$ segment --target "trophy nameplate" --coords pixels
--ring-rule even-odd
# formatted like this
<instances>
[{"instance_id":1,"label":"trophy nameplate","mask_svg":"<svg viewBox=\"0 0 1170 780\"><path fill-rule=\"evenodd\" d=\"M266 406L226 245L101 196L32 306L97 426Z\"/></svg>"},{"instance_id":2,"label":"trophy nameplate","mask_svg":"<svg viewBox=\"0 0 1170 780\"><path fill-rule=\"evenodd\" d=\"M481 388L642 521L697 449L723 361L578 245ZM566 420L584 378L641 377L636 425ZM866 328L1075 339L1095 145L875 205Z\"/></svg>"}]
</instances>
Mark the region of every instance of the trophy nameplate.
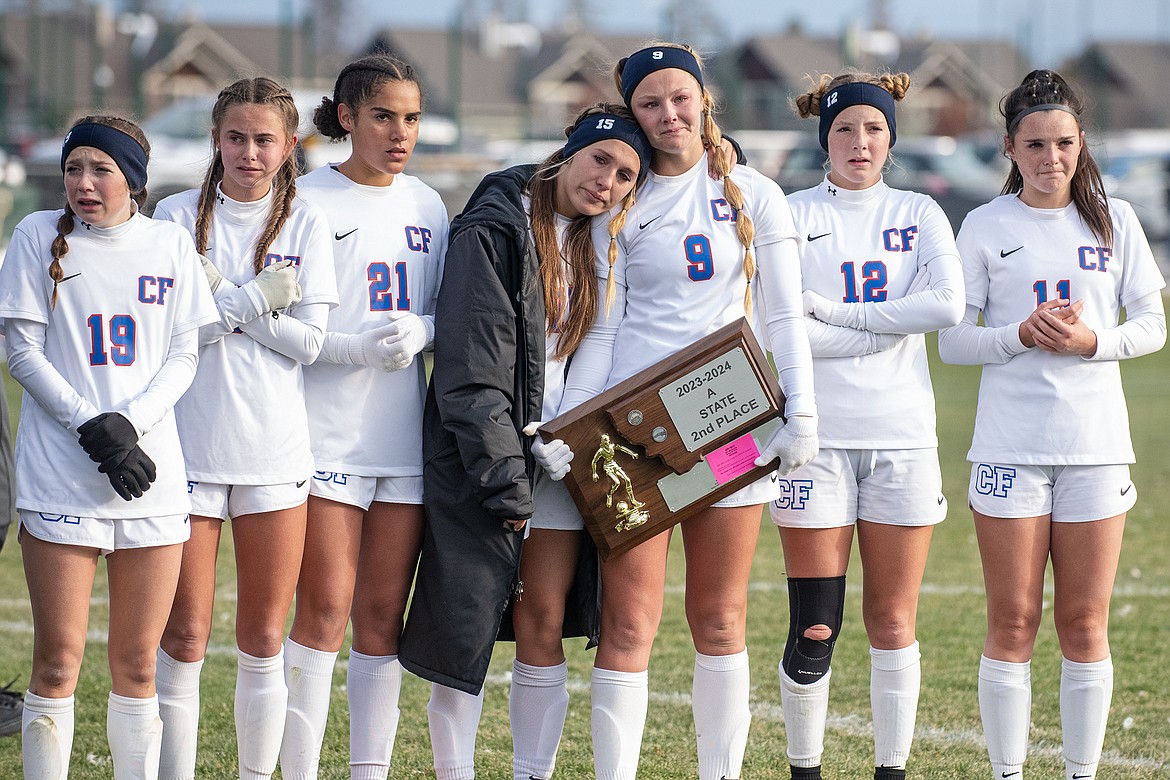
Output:
<instances>
[{"instance_id":1,"label":"trophy nameplate","mask_svg":"<svg viewBox=\"0 0 1170 780\"><path fill-rule=\"evenodd\" d=\"M757 468L753 462L782 420L783 402L773 371L745 319L739 319L541 426L540 432L545 442L560 437L576 454L564 481L604 559L631 548L772 472L776 463Z\"/></svg>"}]
</instances>

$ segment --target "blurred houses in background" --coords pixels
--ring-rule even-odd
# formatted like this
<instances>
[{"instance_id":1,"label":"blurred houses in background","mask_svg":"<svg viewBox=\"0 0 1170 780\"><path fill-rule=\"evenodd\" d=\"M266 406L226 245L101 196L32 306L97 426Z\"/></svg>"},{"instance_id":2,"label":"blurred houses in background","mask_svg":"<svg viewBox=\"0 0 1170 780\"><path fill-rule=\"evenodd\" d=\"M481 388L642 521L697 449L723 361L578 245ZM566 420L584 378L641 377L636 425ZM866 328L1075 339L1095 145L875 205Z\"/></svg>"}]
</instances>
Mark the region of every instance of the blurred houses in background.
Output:
<instances>
[{"instance_id":1,"label":"blurred houses in background","mask_svg":"<svg viewBox=\"0 0 1170 780\"><path fill-rule=\"evenodd\" d=\"M651 34L605 35L589 24L588 2L567 0L557 29L539 29L525 20L524 2L463 3L481 11L457 15L445 28L362 27L350 0L299 1L275 2L273 24L205 23L192 14L174 18L150 11L161 4L148 0L121 0L113 13L110 0L0 0L0 150L26 159L31 181L40 184L39 206L56 205L60 182L54 154L66 126L80 115L101 110L149 119L156 158L150 177L166 191L196 185L209 151L206 124L181 119L236 77L272 75L293 89L304 114L332 87L334 76L347 61L369 51L386 50L414 65L424 86L427 137L410 169L444 193L453 215L480 174L498 165L537 159L557 145L570 118L585 105L618 98L611 74L617 59L654 40ZM757 168L790 189L819 176L819 149L809 139L814 123L797 120L788 104L792 96L809 89L811 77L848 68L910 73L913 88L899 115L899 137L945 137L945 141L924 140L905 161L903 186L918 186L955 205L947 211L955 222L965 213L965 205L991 192L985 170L971 172L975 153L993 167L998 161L999 99L1031 68L1026 55L1013 41L901 37L887 28L880 0L867 26L853 24L836 37L814 37L776 20L761 20L755 36L733 41L704 0L669 0L663 4L662 38L697 42L704 54L709 84L720 105L721 125L732 130ZM1095 43L1059 67L1089 90L1095 137L1111 139L1110 153L1099 152L1112 192L1142 201L1154 237L1170 236L1166 183L1170 144L1170 43ZM345 157L348 149L329 146L302 124L307 166ZM361 37L344 42L340 31L357 29Z\"/></svg>"}]
</instances>

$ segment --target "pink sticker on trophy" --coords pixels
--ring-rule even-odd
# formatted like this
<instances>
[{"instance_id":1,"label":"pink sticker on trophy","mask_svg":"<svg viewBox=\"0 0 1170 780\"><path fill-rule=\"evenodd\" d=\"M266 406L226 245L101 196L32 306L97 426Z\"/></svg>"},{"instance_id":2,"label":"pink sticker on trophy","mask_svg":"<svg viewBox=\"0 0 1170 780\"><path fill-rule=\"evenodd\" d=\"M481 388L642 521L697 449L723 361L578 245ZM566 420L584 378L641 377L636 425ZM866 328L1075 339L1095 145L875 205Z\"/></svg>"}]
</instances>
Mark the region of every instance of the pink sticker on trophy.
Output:
<instances>
[{"instance_id":1,"label":"pink sticker on trophy","mask_svg":"<svg viewBox=\"0 0 1170 780\"><path fill-rule=\"evenodd\" d=\"M752 433L748 433L705 455L705 458L715 477L717 484L722 485L746 473L755 467L755 460L761 455Z\"/></svg>"}]
</instances>

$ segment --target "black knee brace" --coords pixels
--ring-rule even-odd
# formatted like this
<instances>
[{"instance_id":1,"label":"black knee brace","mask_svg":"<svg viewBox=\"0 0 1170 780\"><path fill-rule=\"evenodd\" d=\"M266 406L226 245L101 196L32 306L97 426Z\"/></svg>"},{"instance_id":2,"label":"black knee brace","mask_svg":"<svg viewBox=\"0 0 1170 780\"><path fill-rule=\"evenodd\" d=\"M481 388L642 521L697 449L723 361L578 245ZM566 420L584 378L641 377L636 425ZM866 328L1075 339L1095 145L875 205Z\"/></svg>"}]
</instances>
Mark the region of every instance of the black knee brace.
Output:
<instances>
[{"instance_id":1,"label":"black knee brace","mask_svg":"<svg viewBox=\"0 0 1170 780\"><path fill-rule=\"evenodd\" d=\"M817 682L829 671L834 646L842 624L846 581L845 575L840 577L789 578L790 626L782 663L785 673L796 683L805 685ZM823 624L831 630L830 638L826 640L813 640L804 636L804 632L814 626Z\"/></svg>"}]
</instances>

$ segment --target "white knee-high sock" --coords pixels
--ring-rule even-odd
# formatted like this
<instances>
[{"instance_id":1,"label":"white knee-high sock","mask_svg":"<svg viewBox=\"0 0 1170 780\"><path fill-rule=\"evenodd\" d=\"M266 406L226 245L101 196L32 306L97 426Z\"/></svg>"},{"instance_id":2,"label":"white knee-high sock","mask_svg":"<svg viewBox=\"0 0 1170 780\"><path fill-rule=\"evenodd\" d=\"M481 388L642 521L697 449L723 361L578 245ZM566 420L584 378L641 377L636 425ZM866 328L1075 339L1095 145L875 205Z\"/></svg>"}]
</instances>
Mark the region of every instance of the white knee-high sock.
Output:
<instances>
[{"instance_id":1,"label":"white knee-high sock","mask_svg":"<svg viewBox=\"0 0 1170 780\"><path fill-rule=\"evenodd\" d=\"M567 687L567 665L565 661L550 667L531 666L514 659L509 704L509 711L514 747L514 780L547 779L552 777L555 768L556 756L567 713L569 698Z\"/></svg>"},{"instance_id":2,"label":"white knee-high sock","mask_svg":"<svg viewBox=\"0 0 1170 780\"><path fill-rule=\"evenodd\" d=\"M871 707L873 722L875 750L875 767L905 768L912 744L920 689L921 671L919 642L915 641L909 646L895 650L881 650L871 647Z\"/></svg>"},{"instance_id":3,"label":"white knee-high sock","mask_svg":"<svg viewBox=\"0 0 1170 780\"><path fill-rule=\"evenodd\" d=\"M475 695L433 683L427 710L437 780L472 780L474 776L474 754L477 730L482 710L484 692L483 688Z\"/></svg>"},{"instance_id":4,"label":"white knee-high sock","mask_svg":"<svg viewBox=\"0 0 1170 780\"><path fill-rule=\"evenodd\" d=\"M747 649L734 654L713 656L696 653L692 697L693 718L695 723L700 780L720 780L724 778L739 778L741 771L751 719L749 703L750 677Z\"/></svg>"},{"instance_id":5,"label":"white knee-high sock","mask_svg":"<svg viewBox=\"0 0 1170 780\"><path fill-rule=\"evenodd\" d=\"M993 777L1022 780L1022 770L1027 754L1029 734L1031 701L1030 662L1017 663L995 660L982 655L978 678L978 692L981 716Z\"/></svg>"},{"instance_id":6,"label":"white knee-high sock","mask_svg":"<svg viewBox=\"0 0 1170 780\"><path fill-rule=\"evenodd\" d=\"M146 698L131 698L118 695L111 692L108 699L107 716L107 737L111 753L115 780L157 780L159 773L159 759L163 727L159 714L159 706L157 696Z\"/></svg>"},{"instance_id":7,"label":"white knee-high sock","mask_svg":"<svg viewBox=\"0 0 1170 780\"><path fill-rule=\"evenodd\" d=\"M1113 685L1113 666L1110 656L1100 662L1079 663L1063 659L1060 692L1060 704L1063 739L1063 755L1066 766L1066 780L1095 777L1102 750Z\"/></svg>"},{"instance_id":8,"label":"white knee-high sock","mask_svg":"<svg viewBox=\"0 0 1170 780\"><path fill-rule=\"evenodd\" d=\"M782 708L787 738L787 755L791 766L805 768L820 766L824 749L824 736L827 717L830 683L832 672L830 668L815 684L803 685L795 682L786 673L781 662L779 669Z\"/></svg>"},{"instance_id":9,"label":"white knee-high sock","mask_svg":"<svg viewBox=\"0 0 1170 780\"><path fill-rule=\"evenodd\" d=\"M350 716L350 780L387 780L399 718L399 700L402 670L397 655L381 656L368 656L350 649L347 682Z\"/></svg>"},{"instance_id":10,"label":"white knee-high sock","mask_svg":"<svg viewBox=\"0 0 1170 780\"><path fill-rule=\"evenodd\" d=\"M25 777L40 780L63 780L67 777L74 732L74 697L56 698L46 698L26 691L22 719L22 760Z\"/></svg>"},{"instance_id":11,"label":"white knee-high sock","mask_svg":"<svg viewBox=\"0 0 1170 780\"><path fill-rule=\"evenodd\" d=\"M156 658L156 688L159 705L159 713L163 727L159 766L159 780L194 780L197 749L198 728L200 715L200 676L204 661L182 662L171 657L160 646Z\"/></svg>"},{"instance_id":12,"label":"white knee-high sock","mask_svg":"<svg viewBox=\"0 0 1170 780\"><path fill-rule=\"evenodd\" d=\"M332 675L338 653L308 648L287 637L284 647L284 673L288 696L283 736L280 751L280 765L283 778L287 780L317 780L320 754L326 728L332 687Z\"/></svg>"},{"instance_id":13,"label":"white knee-high sock","mask_svg":"<svg viewBox=\"0 0 1170 780\"><path fill-rule=\"evenodd\" d=\"M237 649L238 663L234 713L237 737L240 780L268 780L276 768L283 734L288 694L284 676L283 649L274 657L257 658Z\"/></svg>"},{"instance_id":14,"label":"white knee-high sock","mask_svg":"<svg viewBox=\"0 0 1170 780\"><path fill-rule=\"evenodd\" d=\"M592 734L596 780L633 780L636 776L648 705L648 672L624 672L594 667L591 680L592 712Z\"/></svg>"}]
</instances>

